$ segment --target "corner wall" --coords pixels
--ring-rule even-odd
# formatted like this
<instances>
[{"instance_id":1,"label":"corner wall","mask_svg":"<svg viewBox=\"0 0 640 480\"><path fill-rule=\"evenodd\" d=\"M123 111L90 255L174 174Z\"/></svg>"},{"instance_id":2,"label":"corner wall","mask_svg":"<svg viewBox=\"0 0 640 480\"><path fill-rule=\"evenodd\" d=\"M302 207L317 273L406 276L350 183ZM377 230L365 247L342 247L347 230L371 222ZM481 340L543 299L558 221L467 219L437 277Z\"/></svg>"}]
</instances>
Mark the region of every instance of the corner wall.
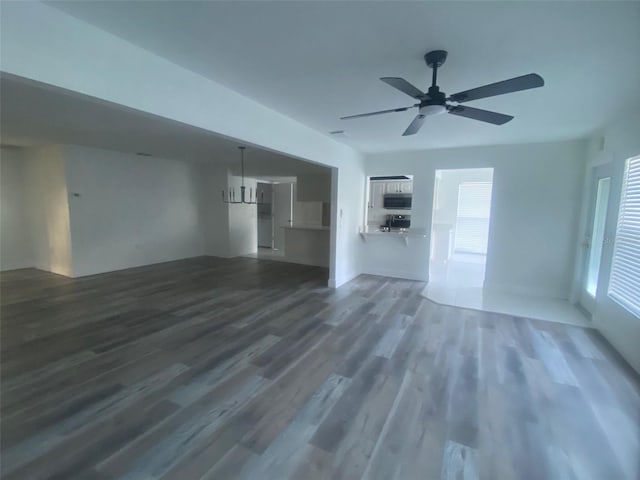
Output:
<instances>
[{"instance_id":1,"label":"corner wall","mask_svg":"<svg viewBox=\"0 0 640 480\"><path fill-rule=\"evenodd\" d=\"M203 163L196 166L198 178L199 215L204 244L203 253L207 255L229 258L257 252L257 205L235 204L226 204L222 202L222 190L228 195L229 188L235 188L236 200L239 200L241 181L240 177L232 174L227 166L222 163L215 163L207 164ZM254 179L244 178L248 198L250 187L255 195L257 183Z\"/></svg>"},{"instance_id":2,"label":"corner wall","mask_svg":"<svg viewBox=\"0 0 640 480\"><path fill-rule=\"evenodd\" d=\"M24 151L26 166L25 175L27 199L27 213L34 258L33 267L67 276L73 276L72 249L69 208L65 170L65 162L62 146L49 146L40 148L29 148Z\"/></svg>"},{"instance_id":3,"label":"corner wall","mask_svg":"<svg viewBox=\"0 0 640 480\"><path fill-rule=\"evenodd\" d=\"M77 277L196 256L203 254L203 238L200 226L196 177L193 166L187 162L142 156L92 148L66 145L63 149L66 166L66 177L68 190L73 262L73 276Z\"/></svg>"},{"instance_id":4,"label":"corner wall","mask_svg":"<svg viewBox=\"0 0 640 480\"><path fill-rule=\"evenodd\" d=\"M34 267L33 249L31 238L28 207L27 203L28 197L26 190L26 165L22 149L1 147L0 153L0 271Z\"/></svg>"},{"instance_id":5,"label":"corner wall","mask_svg":"<svg viewBox=\"0 0 640 480\"><path fill-rule=\"evenodd\" d=\"M335 265L328 285L335 287L339 286L363 273L361 261L361 243L358 231L364 220L363 215L365 200L365 180L364 165L362 161L357 158L338 169L332 169L332 184L331 247L330 264Z\"/></svg>"},{"instance_id":6,"label":"corner wall","mask_svg":"<svg viewBox=\"0 0 640 480\"><path fill-rule=\"evenodd\" d=\"M221 200L221 194L222 190L228 191L228 172L226 166L217 164L207 164L203 163L195 165L198 194L198 205L200 222L203 238L203 254L212 256L225 257L230 257L228 228L229 220L229 208Z\"/></svg>"},{"instance_id":7,"label":"corner wall","mask_svg":"<svg viewBox=\"0 0 640 480\"><path fill-rule=\"evenodd\" d=\"M580 195L585 159L585 141L460 148L441 150L383 153L367 156L366 176L391 175L414 175L414 193L412 215L412 227L430 232L436 169L494 167L492 206L485 284L489 288L556 298L568 298L572 278L576 232L580 206ZM428 281L430 239L410 238L408 247L398 239L377 236L360 245L363 272Z\"/></svg>"},{"instance_id":8,"label":"corner wall","mask_svg":"<svg viewBox=\"0 0 640 480\"><path fill-rule=\"evenodd\" d=\"M640 372L640 319L609 297L608 290L615 241L607 241L603 246L596 300L596 309L593 318L593 324L626 359L636 371ZM620 116L618 121L609 125L593 136L594 144L599 144L601 139L605 142L603 152L590 151L592 161L605 159L612 163L613 167L610 196L605 229L605 238L615 239L619 210L625 161L629 158L640 155L640 111Z\"/></svg>"},{"instance_id":9,"label":"corner wall","mask_svg":"<svg viewBox=\"0 0 640 480\"><path fill-rule=\"evenodd\" d=\"M257 238L257 206L245 204L230 204L225 205L228 209L228 232L229 240L228 257L240 256L255 253L258 247ZM240 199L240 188L242 181L240 176L230 174L228 177L228 186L224 187L226 192L229 188L235 189L236 200ZM255 198L257 185L257 181L253 179L245 178L246 197L249 201L249 190L251 189ZM216 201L221 202L221 196Z\"/></svg>"},{"instance_id":10,"label":"corner wall","mask_svg":"<svg viewBox=\"0 0 640 480\"><path fill-rule=\"evenodd\" d=\"M203 164L138 155L73 145L55 146L27 149L2 151L2 269L33 267L72 277L78 277L203 255L233 257L255 252L257 248L257 214L255 205L226 205L221 200L220 191L234 186L238 195L241 180L220 163ZM245 179L246 186L255 190L256 180Z\"/></svg>"}]
</instances>

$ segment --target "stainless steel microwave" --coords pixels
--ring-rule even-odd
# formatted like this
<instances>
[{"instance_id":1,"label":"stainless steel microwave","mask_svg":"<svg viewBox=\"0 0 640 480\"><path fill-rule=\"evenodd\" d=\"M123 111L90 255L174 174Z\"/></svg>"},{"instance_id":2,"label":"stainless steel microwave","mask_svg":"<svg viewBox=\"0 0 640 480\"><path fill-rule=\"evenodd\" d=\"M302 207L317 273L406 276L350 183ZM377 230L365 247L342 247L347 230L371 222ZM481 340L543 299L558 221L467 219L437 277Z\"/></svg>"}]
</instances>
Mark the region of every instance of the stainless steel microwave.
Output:
<instances>
[{"instance_id":1,"label":"stainless steel microwave","mask_svg":"<svg viewBox=\"0 0 640 480\"><path fill-rule=\"evenodd\" d=\"M412 194L399 194L395 193L393 194L385 194L383 198L383 208L388 209L392 209L396 210L401 209L412 209Z\"/></svg>"}]
</instances>

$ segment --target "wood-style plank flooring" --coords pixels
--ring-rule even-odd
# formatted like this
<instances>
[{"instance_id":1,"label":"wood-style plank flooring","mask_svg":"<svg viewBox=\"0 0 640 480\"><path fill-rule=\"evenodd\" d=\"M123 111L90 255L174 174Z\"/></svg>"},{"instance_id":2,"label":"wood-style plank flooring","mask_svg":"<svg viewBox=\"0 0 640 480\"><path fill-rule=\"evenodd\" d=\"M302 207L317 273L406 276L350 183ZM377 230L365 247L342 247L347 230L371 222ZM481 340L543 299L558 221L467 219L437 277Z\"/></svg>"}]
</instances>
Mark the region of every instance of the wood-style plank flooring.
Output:
<instances>
[{"instance_id":1,"label":"wood-style plank flooring","mask_svg":"<svg viewBox=\"0 0 640 480\"><path fill-rule=\"evenodd\" d=\"M441 306L422 298L423 283L364 275L337 290L326 289L326 269L244 258L222 259L203 257L72 280L33 269L2 273L2 479L362 479L515 479L604 480L640 478L640 381L595 330Z\"/></svg>"}]
</instances>

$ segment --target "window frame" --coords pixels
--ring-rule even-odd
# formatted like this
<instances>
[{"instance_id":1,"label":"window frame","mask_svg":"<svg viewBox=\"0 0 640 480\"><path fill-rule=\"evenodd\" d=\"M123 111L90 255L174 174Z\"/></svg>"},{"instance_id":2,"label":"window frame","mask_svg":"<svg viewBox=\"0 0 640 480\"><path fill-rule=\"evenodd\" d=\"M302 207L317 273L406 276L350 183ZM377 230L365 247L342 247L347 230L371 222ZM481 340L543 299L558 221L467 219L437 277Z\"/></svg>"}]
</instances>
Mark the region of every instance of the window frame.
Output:
<instances>
[{"instance_id":1,"label":"window frame","mask_svg":"<svg viewBox=\"0 0 640 480\"><path fill-rule=\"evenodd\" d=\"M607 287L607 296L613 301L640 319L640 276L634 279L633 275L640 270L640 155L626 159L620 195L620 202L616 227L609 279Z\"/></svg>"}]
</instances>

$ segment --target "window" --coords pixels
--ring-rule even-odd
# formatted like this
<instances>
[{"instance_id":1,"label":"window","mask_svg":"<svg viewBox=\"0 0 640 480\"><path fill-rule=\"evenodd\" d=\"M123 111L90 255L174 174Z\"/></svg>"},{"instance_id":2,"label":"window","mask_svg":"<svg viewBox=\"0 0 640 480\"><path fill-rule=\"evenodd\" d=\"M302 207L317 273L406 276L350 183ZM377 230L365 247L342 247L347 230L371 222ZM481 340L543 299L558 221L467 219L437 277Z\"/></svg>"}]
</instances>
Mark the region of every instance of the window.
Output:
<instances>
[{"instance_id":1,"label":"window","mask_svg":"<svg viewBox=\"0 0 640 480\"><path fill-rule=\"evenodd\" d=\"M608 295L617 302L640 318L640 157L635 157L627 160L624 173L618 222L616 233Z\"/></svg>"},{"instance_id":2,"label":"window","mask_svg":"<svg viewBox=\"0 0 640 480\"><path fill-rule=\"evenodd\" d=\"M464 182L459 185L455 235L455 251L460 252L486 255L487 251L488 237L491 203L492 182Z\"/></svg>"},{"instance_id":3,"label":"window","mask_svg":"<svg viewBox=\"0 0 640 480\"><path fill-rule=\"evenodd\" d=\"M591 244L588 261L586 290L592 297L596 296L602 250L603 249L604 233L610 187L610 177L599 179L597 187L596 201L594 214L593 227L591 237Z\"/></svg>"}]
</instances>

